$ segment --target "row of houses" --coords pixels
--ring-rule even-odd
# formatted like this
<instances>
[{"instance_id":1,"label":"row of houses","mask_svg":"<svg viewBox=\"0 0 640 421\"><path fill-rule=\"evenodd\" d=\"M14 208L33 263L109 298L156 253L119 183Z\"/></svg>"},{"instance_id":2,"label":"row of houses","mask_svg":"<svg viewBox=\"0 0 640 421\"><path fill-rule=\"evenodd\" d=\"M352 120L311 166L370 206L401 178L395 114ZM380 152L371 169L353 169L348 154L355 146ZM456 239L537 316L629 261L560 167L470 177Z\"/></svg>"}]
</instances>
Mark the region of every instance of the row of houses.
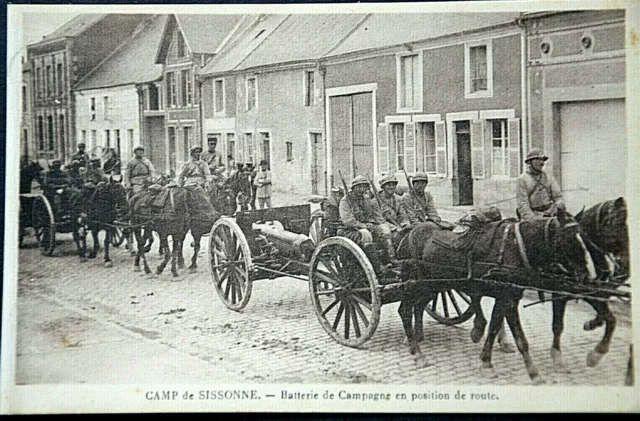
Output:
<instances>
[{"instance_id":1,"label":"row of houses","mask_svg":"<svg viewBox=\"0 0 640 421\"><path fill-rule=\"evenodd\" d=\"M125 160L136 144L143 144L151 160L163 172L175 171L188 157L189 147L216 137L219 151L235 162L269 161L276 191L302 197L326 191L359 173L377 180L384 174L394 173L403 181L405 172L425 171L430 174L430 187L440 206L497 205L508 215L513 215L515 179L523 170L522 159L531 147L542 147L551 157L548 168L560 181L571 210L625 193L627 151L625 128L625 15L623 10L516 14L510 13L184 15L81 15L40 42L29 46L24 74L23 149L41 158L68 157L80 141L96 156L105 148L115 148Z\"/></svg>"}]
</instances>

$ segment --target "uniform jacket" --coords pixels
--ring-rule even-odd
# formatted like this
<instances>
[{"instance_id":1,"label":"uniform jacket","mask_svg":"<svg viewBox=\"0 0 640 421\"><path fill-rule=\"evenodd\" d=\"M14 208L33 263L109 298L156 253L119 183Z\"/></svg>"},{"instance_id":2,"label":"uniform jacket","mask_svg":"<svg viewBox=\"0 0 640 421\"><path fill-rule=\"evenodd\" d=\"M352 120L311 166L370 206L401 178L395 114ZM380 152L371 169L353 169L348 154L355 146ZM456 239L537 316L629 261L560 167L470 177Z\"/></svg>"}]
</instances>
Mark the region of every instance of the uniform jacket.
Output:
<instances>
[{"instance_id":1,"label":"uniform jacket","mask_svg":"<svg viewBox=\"0 0 640 421\"><path fill-rule=\"evenodd\" d=\"M178 179L178 184L181 186L191 186L196 185L203 186L206 182L211 180L211 173L208 165L202 159L196 160L192 159L184 163Z\"/></svg>"},{"instance_id":2,"label":"uniform jacket","mask_svg":"<svg viewBox=\"0 0 640 421\"><path fill-rule=\"evenodd\" d=\"M207 150L201 154L200 159L206 163L209 168L211 173L213 174L217 167L223 166L221 154L220 156L217 151L212 153Z\"/></svg>"},{"instance_id":3,"label":"uniform jacket","mask_svg":"<svg viewBox=\"0 0 640 421\"><path fill-rule=\"evenodd\" d=\"M346 195L340 200L339 211L340 217L342 224L346 227L361 229L366 229L368 224L382 224L386 222L378 210L374 209L371 203L371 199L367 196L357 197L353 194L349 194L350 198ZM352 209L351 202L353 202L355 209Z\"/></svg>"},{"instance_id":4,"label":"uniform jacket","mask_svg":"<svg viewBox=\"0 0 640 421\"><path fill-rule=\"evenodd\" d=\"M253 185L257 187L256 194L256 198L262 198L271 197L272 193L271 176L271 172L268 170L261 170L257 172L254 180Z\"/></svg>"},{"instance_id":5,"label":"uniform jacket","mask_svg":"<svg viewBox=\"0 0 640 421\"><path fill-rule=\"evenodd\" d=\"M436 209L431 193L425 190L422 195L416 191L416 195L418 196L418 200L414 199L410 192L405 193L402 197L402 203L409 220L412 225L425 221L422 220L420 215L424 215L429 219L439 222L442 221Z\"/></svg>"},{"instance_id":6,"label":"uniform jacket","mask_svg":"<svg viewBox=\"0 0 640 421\"><path fill-rule=\"evenodd\" d=\"M104 173L100 168L91 167L87 170L86 177L86 181L95 185L96 185L102 181L106 181L106 177Z\"/></svg>"},{"instance_id":7,"label":"uniform jacket","mask_svg":"<svg viewBox=\"0 0 640 421\"><path fill-rule=\"evenodd\" d=\"M117 158L111 157L113 158L110 158L105 162L103 166L103 170L105 174L109 174L113 173L116 174L120 174L121 170L121 163L119 159Z\"/></svg>"},{"instance_id":8,"label":"uniform jacket","mask_svg":"<svg viewBox=\"0 0 640 421\"><path fill-rule=\"evenodd\" d=\"M402 203L402 198L398 195L394 193L391 197L383 190L378 193L379 198L382 203L382 210L376 198L374 197L371 202L374 209L386 218L386 212L388 212L390 218L402 227L408 226L410 223L409 219ZM395 225L392 221L388 221L390 224Z\"/></svg>"},{"instance_id":9,"label":"uniform jacket","mask_svg":"<svg viewBox=\"0 0 640 421\"><path fill-rule=\"evenodd\" d=\"M125 186L129 187L135 185L142 185L144 181L152 178L156 178L156 171L151 161L144 157L140 159L135 157L127 163L125 178Z\"/></svg>"},{"instance_id":10,"label":"uniform jacket","mask_svg":"<svg viewBox=\"0 0 640 421\"><path fill-rule=\"evenodd\" d=\"M78 151L71 156L71 161L77 160L78 161L80 165L78 166L88 168L90 160L89 156L86 152L82 152Z\"/></svg>"},{"instance_id":11,"label":"uniform jacket","mask_svg":"<svg viewBox=\"0 0 640 421\"><path fill-rule=\"evenodd\" d=\"M537 216L541 216L554 204L564 204L563 196L560 187L553 177L548 175L543 171L538 174L533 174L530 169L518 177L516 187L516 193L517 209L521 219L531 219Z\"/></svg>"},{"instance_id":12,"label":"uniform jacket","mask_svg":"<svg viewBox=\"0 0 640 421\"><path fill-rule=\"evenodd\" d=\"M45 175L45 185L50 189L55 190L59 188L66 187L69 183L69 179L66 173L60 169L50 169Z\"/></svg>"}]
</instances>

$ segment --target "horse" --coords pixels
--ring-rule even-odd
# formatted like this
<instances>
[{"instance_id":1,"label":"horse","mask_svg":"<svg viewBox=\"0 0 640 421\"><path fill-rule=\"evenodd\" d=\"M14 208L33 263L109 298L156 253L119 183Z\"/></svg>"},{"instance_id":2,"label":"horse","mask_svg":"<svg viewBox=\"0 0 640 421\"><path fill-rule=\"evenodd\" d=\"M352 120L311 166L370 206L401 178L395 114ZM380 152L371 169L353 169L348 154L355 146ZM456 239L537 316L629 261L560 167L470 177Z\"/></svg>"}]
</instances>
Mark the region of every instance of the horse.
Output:
<instances>
[{"instance_id":1,"label":"horse","mask_svg":"<svg viewBox=\"0 0 640 421\"><path fill-rule=\"evenodd\" d=\"M123 185L110 176L108 180L99 182L94 188L87 186L79 193L72 193L73 197L72 207L74 211L74 223L84 223L87 230L91 232L93 240L93 248L87 257L91 259L96 257L100 247L99 232L105 230L104 251L104 257L105 267L112 267L112 262L109 254L114 223L121 215L128 213L128 203L126 199L126 190ZM74 229L74 238L78 247L78 251L81 258L85 257L87 252L86 239L82 234L78 235L78 230ZM78 220L78 207L84 211Z\"/></svg>"},{"instance_id":2,"label":"horse","mask_svg":"<svg viewBox=\"0 0 640 421\"><path fill-rule=\"evenodd\" d=\"M485 231L470 248L464 250L448 249L438 238L438 234L410 235L409 240L413 256L418 258L403 261L401 279L406 287L398 310L413 355L419 367L428 366L429 362L422 353L418 341L422 337L423 327L419 322L413 323L413 315L423 312L428 302L433 300L440 289L453 286L471 295L495 297L495 301L488 335L480 356L483 370L493 374L491 359L494 342L505 317L516 340L517 347L523 357L529 378L536 384L543 381L529 353L528 344L520 320L518 305L525 287L544 282L536 276L539 269L548 269L554 264L562 264L572 271L579 283L594 279L596 275L592 260L583 241L580 227L575 220L561 210L557 217L544 220L533 220L517 223L504 220L485 224ZM482 273L480 281L476 281L478 270ZM439 281L423 282L430 279Z\"/></svg>"},{"instance_id":3,"label":"horse","mask_svg":"<svg viewBox=\"0 0 640 421\"><path fill-rule=\"evenodd\" d=\"M151 205L140 200L133 200L130 209L130 219L134 226L133 230L138 246L134 264L134 271L139 271L140 260L143 260L145 273L151 273L146 258L146 239L143 235L141 226L145 225L145 231L153 229L157 232L160 238L160 246L164 251L164 259L156 269L156 274L160 276L171 259L171 272L174 277L179 276L177 269L177 261L185 236L189 229L187 193L185 188L176 186L165 186L160 193L160 197L153 197L155 204ZM173 251L169 246L168 236L172 236L173 246Z\"/></svg>"},{"instance_id":4,"label":"horse","mask_svg":"<svg viewBox=\"0 0 640 421\"><path fill-rule=\"evenodd\" d=\"M39 163L35 161L30 161L27 156L23 156L20 167L20 193L30 193L32 189L32 183L34 179L42 186L42 176L44 169Z\"/></svg>"}]
</instances>

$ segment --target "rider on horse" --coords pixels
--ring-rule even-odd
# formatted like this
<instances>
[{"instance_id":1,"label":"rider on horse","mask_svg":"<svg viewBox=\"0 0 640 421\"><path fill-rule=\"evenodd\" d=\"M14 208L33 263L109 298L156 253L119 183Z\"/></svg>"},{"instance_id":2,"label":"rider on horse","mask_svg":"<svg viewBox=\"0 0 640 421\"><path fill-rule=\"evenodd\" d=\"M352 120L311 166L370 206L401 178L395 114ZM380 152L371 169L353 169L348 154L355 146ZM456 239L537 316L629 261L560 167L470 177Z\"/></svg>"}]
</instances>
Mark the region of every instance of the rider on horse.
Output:
<instances>
[{"instance_id":1,"label":"rider on horse","mask_svg":"<svg viewBox=\"0 0 640 421\"><path fill-rule=\"evenodd\" d=\"M125 186L133 192L134 194L140 192L144 186L150 184L151 181L156 178L156 171L151 161L144 157L144 146L137 146L134 150L134 157L127 164L125 176Z\"/></svg>"},{"instance_id":2,"label":"rider on horse","mask_svg":"<svg viewBox=\"0 0 640 421\"><path fill-rule=\"evenodd\" d=\"M69 185L69 179L66 173L61 169L62 161L57 159L52 162L49 170L45 174L43 186L43 190L44 194L54 207L54 212L58 212L61 206L60 190L66 189Z\"/></svg>"},{"instance_id":3,"label":"rider on horse","mask_svg":"<svg viewBox=\"0 0 640 421\"><path fill-rule=\"evenodd\" d=\"M540 148L532 148L524 162L529 165L527 171L520 175L517 180L516 189L517 213L519 218L524 219L530 219L542 217L551 217L556 216L557 209L565 210L565 205L560 187L557 182L552 176L548 176L542 169L545 163L549 159Z\"/></svg>"}]
</instances>

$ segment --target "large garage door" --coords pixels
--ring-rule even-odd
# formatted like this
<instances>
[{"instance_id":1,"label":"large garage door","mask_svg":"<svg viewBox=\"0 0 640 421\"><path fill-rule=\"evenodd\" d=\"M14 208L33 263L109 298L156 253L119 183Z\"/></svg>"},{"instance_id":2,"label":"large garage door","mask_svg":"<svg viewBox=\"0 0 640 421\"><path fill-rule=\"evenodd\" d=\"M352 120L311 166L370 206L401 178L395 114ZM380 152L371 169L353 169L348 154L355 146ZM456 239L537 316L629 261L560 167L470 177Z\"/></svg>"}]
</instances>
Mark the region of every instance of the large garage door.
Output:
<instances>
[{"instance_id":1,"label":"large garage door","mask_svg":"<svg viewBox=\"0 0 640 421\"><path fill-rule=\"evenodd\" d=\"M588 207L605 200L616 198L625 194L627 161L627 142L625 128L625 104L623 99L615 100L589 101L563 103L560 107L561 153L561 186L570 211L576 212L584 206Z\"/></svg>"}]
</instances>

